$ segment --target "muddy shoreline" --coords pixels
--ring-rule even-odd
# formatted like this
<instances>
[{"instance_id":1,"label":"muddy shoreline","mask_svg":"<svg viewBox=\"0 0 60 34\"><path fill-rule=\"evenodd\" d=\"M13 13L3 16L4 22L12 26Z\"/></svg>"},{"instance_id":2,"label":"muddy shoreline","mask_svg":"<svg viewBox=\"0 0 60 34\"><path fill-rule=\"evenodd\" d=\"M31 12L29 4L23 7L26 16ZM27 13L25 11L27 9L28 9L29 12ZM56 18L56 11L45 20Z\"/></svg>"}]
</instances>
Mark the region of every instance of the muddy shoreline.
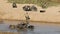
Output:
<instances>
[{"instance_id":1,"label":"muddy shoreline","mask_svg":"<svg viewBox=\"0 0 60 34\"><path fill-rule=\"evenodd\" d=\"M26 22L26 20L0 20L0 24L3 23L7 23L14 22L12 23L17 22L17 24L23 22L21 21ZM38 21L30 20L30 23L40 23L51 24L60 24L60 22L56 22L44 21Z\"/></svg>"}]
</instances>

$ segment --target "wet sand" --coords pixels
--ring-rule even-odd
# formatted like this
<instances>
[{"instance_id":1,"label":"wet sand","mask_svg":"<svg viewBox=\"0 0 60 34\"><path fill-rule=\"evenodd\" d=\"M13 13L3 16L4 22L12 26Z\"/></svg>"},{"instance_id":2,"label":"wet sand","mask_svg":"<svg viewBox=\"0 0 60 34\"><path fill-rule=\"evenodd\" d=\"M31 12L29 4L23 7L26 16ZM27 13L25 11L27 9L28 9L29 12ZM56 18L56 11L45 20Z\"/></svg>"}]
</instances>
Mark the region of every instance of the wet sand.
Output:
<instances>
[{"instance_id":1,"label":"wet sand","mask_svg":"<svg viewBox=\"0 0 60 34\"><path fill-rule=\"evenodd\" d=\"M13 32L15 33L11 32L0 32L0 34L19 34L15 32Z\"/></svg>"}]
</instances>

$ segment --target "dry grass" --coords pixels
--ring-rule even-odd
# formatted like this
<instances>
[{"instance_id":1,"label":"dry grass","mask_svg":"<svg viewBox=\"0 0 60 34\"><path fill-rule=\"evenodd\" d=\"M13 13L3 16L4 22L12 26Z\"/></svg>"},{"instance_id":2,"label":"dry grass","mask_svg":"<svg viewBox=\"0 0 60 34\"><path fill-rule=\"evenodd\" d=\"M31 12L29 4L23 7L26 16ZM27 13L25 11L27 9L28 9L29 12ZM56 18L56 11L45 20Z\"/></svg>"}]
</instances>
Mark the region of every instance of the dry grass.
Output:
<instances>
[{"instance_id":1,"label":"dry grass","mask_svg":"<svg viewBox=\"0 0 60 34\"><path fill-rule=\"evenodd\" d=\"M15 2L20 4L35 4L38 5L42 7L42 5L46 7L49 7L49 6L55 6L60 4L60 2L57 0L57 3L56 0L8 0L8 2L11 2L12 3L12 2ZM46 6L45 5L46 5Z\"/></svg>"}]
</instances>

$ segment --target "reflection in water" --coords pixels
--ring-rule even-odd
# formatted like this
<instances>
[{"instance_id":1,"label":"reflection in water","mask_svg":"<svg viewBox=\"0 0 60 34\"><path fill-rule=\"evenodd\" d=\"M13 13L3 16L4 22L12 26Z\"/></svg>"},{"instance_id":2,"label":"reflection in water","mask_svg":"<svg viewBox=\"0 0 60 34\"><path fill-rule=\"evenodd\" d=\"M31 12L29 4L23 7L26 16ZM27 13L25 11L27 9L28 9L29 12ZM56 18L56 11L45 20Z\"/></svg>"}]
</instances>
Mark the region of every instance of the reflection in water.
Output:
<instances>
[{"instance_id":1,"label":"reflection in water","mask_svg":"<svg viewBox=\"0 0 60 34\"><path fill-rule=\"evenodd\" d=\"M60 34L60 27L53 26L45 25L40 25L39 23L37 24L38 23L34 24L36 23L31 24L35 26L35 28L33 30L29 29L24 30L20 30L12 29L14 30L10 29L9 28L9 24L0 24L0 31L7 32L17 32L21 34Z\"/></svg>"}]
</instances>

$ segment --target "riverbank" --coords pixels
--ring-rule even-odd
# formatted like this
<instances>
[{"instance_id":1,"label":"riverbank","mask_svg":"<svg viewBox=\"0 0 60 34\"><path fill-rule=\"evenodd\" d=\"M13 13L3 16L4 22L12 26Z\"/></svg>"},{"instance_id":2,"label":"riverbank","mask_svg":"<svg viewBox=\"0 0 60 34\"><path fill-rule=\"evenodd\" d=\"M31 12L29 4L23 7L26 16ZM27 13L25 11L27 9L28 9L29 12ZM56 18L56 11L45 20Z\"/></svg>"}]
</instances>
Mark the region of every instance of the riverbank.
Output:
<instances>
[{"instance_id":1,"label":"riverbank","mask_svg":"<svg viewBox=\"0 0 60 34\"><path fill-rule=\"evenodd\" d=\"M60 27L60 22L54 22L42 21L31 21L28 23L33 24L37 24L44 25L42 24L49 25L49 24L52 25L59 25ZM15 24L14 25L18 24L22 22L26 22L25 23L27 22L24 20L1 20L0 24L13 24L11 25Z\"/></svg>"},{"instance_id":2,"label":"riverbank","mask_svg":"<svg viewBox=\"0 0 60 34\"><path fill-rule=\"evenodd\" d=\"M37 7L38 10L35 12L36 11L27 12L29 13L30 21L33 22L48 23L53 23L60 24L60 4L59 6L55 6L49 7L46 9L44 9L46 11L43 13L39 11L43 9L42 8L39 6L32 4L17 4L17 8L13 8L12 5L12 3L8 3L7 0L0 0L0 8L1 6L0 11L0 19L4 19L1 21L8 20L20 20L18 21L23 20L24 22L26 18L25 17L26 11L24 11L22 7L26 5L33 6L33 5ZM6 8L6 6L7 6L7 7Z\"/></svg>"},{"instance_id":3,"label":"riverbank","mask_svg":"<svg viewBox=\"0 0 60 34\"><path fill-rule=\"evenodd\" d=\"M5 22L19 22L19 23L23 21L24 22L26 22L26 20L18 20L14 19L10 20L12 19L8 20L10 19L6 19L4 20L0 20L0 23ZM30 22L37 23L44 23L55 24L60 24L60 22L56 22L44 21L38 21L30 20Z\"/></svg>"},{"instance_id":4,"label":"riverbank","mask_svg":"<svg viewBox=\"0 0 60 34\"><path fill-rule=\"evenodd\" d=\"M0 30L0 34L19 34L16 32L1 32Z\"/></svg>"}]
</instances>

